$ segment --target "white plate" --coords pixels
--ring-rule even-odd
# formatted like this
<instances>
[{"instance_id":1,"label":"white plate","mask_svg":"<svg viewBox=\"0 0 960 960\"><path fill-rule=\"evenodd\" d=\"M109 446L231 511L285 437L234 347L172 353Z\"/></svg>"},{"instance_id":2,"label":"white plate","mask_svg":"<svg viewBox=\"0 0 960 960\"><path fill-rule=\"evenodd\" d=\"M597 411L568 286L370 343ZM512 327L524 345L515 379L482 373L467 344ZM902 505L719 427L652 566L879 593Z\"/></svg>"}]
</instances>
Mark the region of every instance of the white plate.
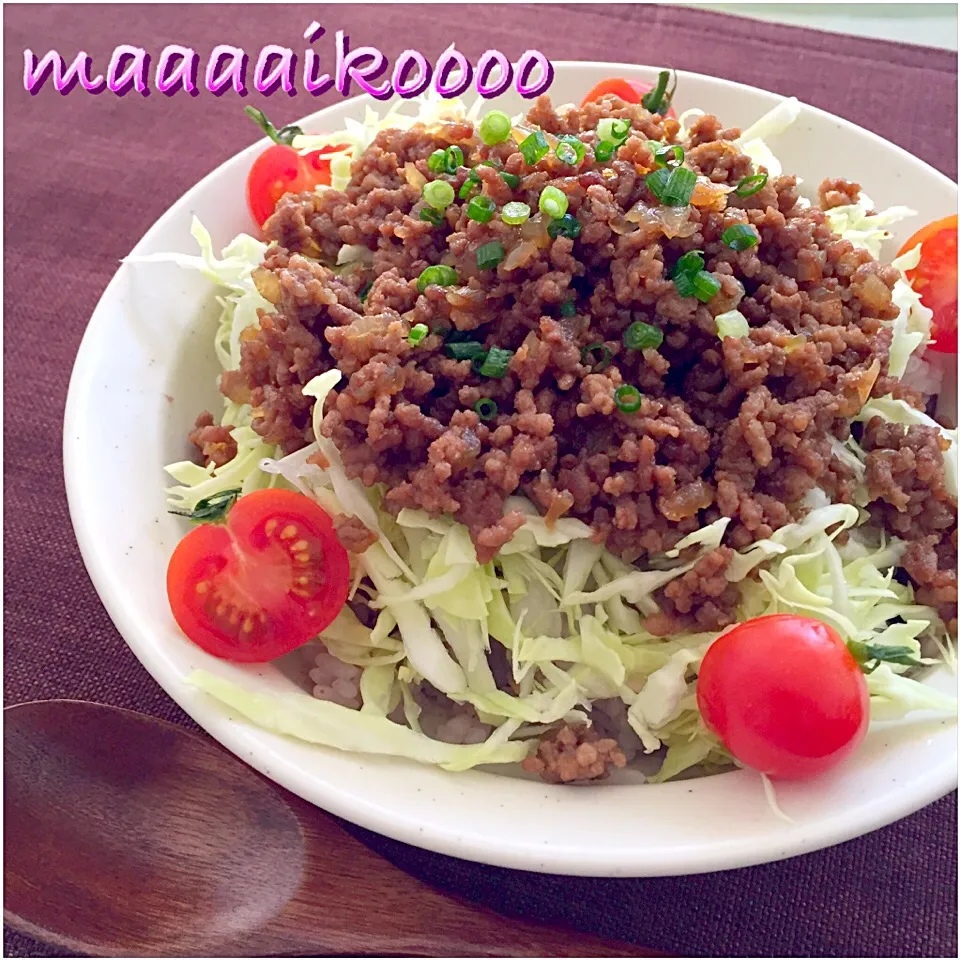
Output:
<instances>
[{"instance_id":1,"label":"white plate","mask_svg":"<svg viewBox=\"0 0 960 960\"><path fill-rule=\"evenodd\" d=\"M673 875L739 867L796 855L855 837L906 815L948 793L957 783L956 724L936 720L872 731L853 760L831 774L807 783L778 786L779 803L794 822L787 823L771 814L757 775L744 771L657 786L615 785L565 789L478 771L455 775L409 762L342 753L274 736L227 717L213 702L181 681L196 666L265 688L291 688L295 682L273 665L243 670L208 657L183 638L169 613L164 587L167 559L184 530L182 521L165 513L163 464L187 455L185 433L199 409L218 409L212 343L213 291L205 280L171 265L122 265L102 296L83 339L71 380L64 427L65 474L71 514L85 562L105 607L142 664L187 713L236 755L290 790L339 816L397 839L448 854L510 867L570 874L621 876ZM805 107L797 123L771 144L787 170L798 173L812 189L827 175L858 179L879 206L910 204L919 217L898 227L892 250L921 224L956 211L956 185L914 157L863 129L814 108ZM133 252L195 251L188 230L195 213L211 232L217 248L250 226L244 203L244 178L263 141L229 160L188 192L149 230ZM771 93L695 74L680 74L678 110L696 106L744 128L781 99ZM551 93L556 103L578 100L594 83L612 75L654 79L654 69L611 64L558 63ZM360 116L365 100L350 100L321 111L303 124L308 131L339 129L345 116ZM947 691L955 687L954 677L940 669L928 681ZM497 104L516 111L522 104L516 97Z\"/></svg>"}]
</instances>

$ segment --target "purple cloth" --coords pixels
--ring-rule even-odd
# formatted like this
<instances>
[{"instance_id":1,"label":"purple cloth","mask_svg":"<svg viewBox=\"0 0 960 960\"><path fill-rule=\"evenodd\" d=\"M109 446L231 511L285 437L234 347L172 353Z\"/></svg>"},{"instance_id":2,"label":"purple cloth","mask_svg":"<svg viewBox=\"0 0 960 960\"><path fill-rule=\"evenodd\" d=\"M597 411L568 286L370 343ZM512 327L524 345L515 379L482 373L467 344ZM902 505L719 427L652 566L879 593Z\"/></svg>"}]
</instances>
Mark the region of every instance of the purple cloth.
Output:
<instances>
[{"instance_id":1,"label":"purple cloth","mask_svg":"<svg viewBox=\"0 0 960 960\"><path fill-rule=\"evenodd\" d=\"M953 53L763 24L707 12L648 6L364 6L9 6L5 7L5 505L5 703L65 696L117 704L190 725L129 652L102 608L82 566L69 521L61 476L61 424L69 374L84 327L118 260L184 191L256 136L234 96L91 96L81 91L63 97L48 87L32 98L22 89L23 50L89 51L101 71L117 43L141 44L156 55L165 44L179 41L204 53L220 42L255 51L270 41L302 49L302 32L315 16L331 33L345 28L355 44L377 44L392 58L410 46L434 59L453 39L473 59L492 46L514 59L531 46L555 59L614 60L667 64L790 94L850 119L903 146L953 178L957 173L957 57ZM957 956L957 824L955 794L896 824L841 846L778 864L698 877L645 880L587 880L534 875L465 863L357 832L393 861L444 889L526 917L560 921L678 955L749 956ZM311 111L307 97L257 101L282 121ZM7 956L58 956L27 938L6 932Z\"/></svg>"}]
</instances>

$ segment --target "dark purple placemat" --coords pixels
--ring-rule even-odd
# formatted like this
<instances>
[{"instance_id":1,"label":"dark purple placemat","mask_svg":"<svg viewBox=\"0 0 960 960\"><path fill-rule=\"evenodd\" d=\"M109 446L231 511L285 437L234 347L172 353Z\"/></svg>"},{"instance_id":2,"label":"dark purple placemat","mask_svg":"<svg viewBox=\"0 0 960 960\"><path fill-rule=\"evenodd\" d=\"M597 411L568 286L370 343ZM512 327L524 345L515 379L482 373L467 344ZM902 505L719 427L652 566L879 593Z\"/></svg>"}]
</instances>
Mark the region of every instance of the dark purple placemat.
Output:
<instances>
[{"instance_id":1,"label":"dark purple placemat","mask_svg":"<svg viewBox=\"0 0 960 960\"><path fill-rule=\"evenodd\" d=\"M256 137L234 97L59 95L48 88L32 98L22 89L23 49L90 52L101 70L116 44L132 43L158 54L166 43L184 43L204 54L220 42L255 51L270 41L300 49L306 24L317 17L330 33L344 28L356 44L375 44L391 57L411 46L434 58L453 40L473 59L495 46L514 59L531 46L556 59L611 60L669 64L793 95L866 126L956 177L957 56L947 52L775 26L689 10L644 6L334 6L4 6L5 206L5 464L5 703L69 696L122 705L186 724L190 723L140 666L113 628L85 574L72 533L64 497L61 460L62 414L70 369L88 317L121 258L161 213L197 180ZM368 843L403 867L443 887L507 912L564 922L682 955L747 956L957 956L957 827L955 793L907 819L859 840L780 864L700 877L648 880L588 880L532 875L455 861L358 831ZM277 95L262 103L284 121L311 111L314 103L302 95L293 101ZM5 956L43 956L59 954L6 931Z\"/></svg>"}]
</instances>

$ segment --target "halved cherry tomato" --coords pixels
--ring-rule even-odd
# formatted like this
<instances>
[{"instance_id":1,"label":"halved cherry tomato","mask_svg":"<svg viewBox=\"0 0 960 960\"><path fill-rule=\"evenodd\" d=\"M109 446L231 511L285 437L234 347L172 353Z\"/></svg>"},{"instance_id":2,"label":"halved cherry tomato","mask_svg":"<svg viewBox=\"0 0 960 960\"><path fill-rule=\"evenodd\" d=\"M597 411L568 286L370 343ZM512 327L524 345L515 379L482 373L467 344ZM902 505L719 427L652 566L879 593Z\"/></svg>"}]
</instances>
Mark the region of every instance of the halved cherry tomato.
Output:
<instances>
[{"instance_id":1,"label":"halved cherry tomato","mask_svg":"<svg viewBox=\"0 0 960 960\"><path fill-rule=\"evenodd\" d=\"M174 550L167 571L167 595L177 623L189 639L214 656L238 662L270 661L300 646L321 632L339 613L347 598L350 580L349 561L328 514L316 503L300 493L277 489L256 491L240 498L227 515L226 524L203 524L192 529Z\"/></svg>"},{"instance_id":2,"label":"halved cherry tomato","mask_svg":"<svg viewBox=\"0 0 960 960\"><path fill-rule=\"evenodd\" d=\"M926 307L934 312L931 324L931 336L935 341L928 346L932 350L948 353L958 353L957 325L958 321L958 216L954 215L928 224L912 236L903 246L898 255L913 249L918 243L922 244L920 261L917 267L906 272L906 276Z\"/></svg>"},{"instance_id":3,"label":"halved cherry tomato","mask_svg":"<svg viewBox=\"0 0 960 960\"><path fill-rule=\"evenodd\" d=\"M643 97L653 89L653 85L624 78L611 78L601 81L595 85L582 100L582 105L598 100L601 96L613 94L628 103L641 103ZM666 115L675 119L676 115L672 105Z\"/></svg>"},{"instance_id":4,"label":"halved cherry tomato","mask_svg":"<svg viewBox=\"0 0 960 960\"><path fill-rule=\"evenodd\" d=\"M318 185L329 185L331 181L330 162L323 156L343 149L343 145L331 145L302 156L290 144L294 136L302 134L300 127L290 125L277 129L260 110L248 106L245 111L275 143L254 160L247 179L247 201L251 214L260 227L273 213L280 198L287 193L298 193L314 189Z\"/></svg>"},{"instance_id":5,"label":"halved cherry tomato","mask_svg":"<svg viewBox=\"0 0 960 960\"><path fill-rule=\"evenodd\" d=\"M737 760L772 777L791 779L810 777L835 766L854 751L865 735L869 720L869 697L862 669L835 630L819 621L806 617L782 614L756 618L735 627L712 644L702 661L697 683L697 702L704 721L719 737Z\"/></svg>"}]
</instances>

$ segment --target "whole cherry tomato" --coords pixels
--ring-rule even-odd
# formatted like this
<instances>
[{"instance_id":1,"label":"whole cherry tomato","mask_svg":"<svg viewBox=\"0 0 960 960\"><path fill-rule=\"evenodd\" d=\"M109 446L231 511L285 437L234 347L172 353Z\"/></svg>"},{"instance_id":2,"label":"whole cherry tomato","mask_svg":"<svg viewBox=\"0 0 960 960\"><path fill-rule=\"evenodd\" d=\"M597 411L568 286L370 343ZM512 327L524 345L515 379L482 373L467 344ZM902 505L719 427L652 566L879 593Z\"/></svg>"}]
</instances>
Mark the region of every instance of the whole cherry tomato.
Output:
<instances>
[{"instance_id":1,"label":"whole cherry tomato","mask_svg":"<svg viewBox=\"0 0 960 960\"><path fill-rule=\"evenodd\" d=\"M850 755L864 738L869 720L869 696L861 667L833 628L812 618L784 614L755 618L737 626L712 643L702 661L697 682L697 699L702 718L737 760L770 776L787 779L807 778L829 769Z\"/></svg>"}]
</instances>

